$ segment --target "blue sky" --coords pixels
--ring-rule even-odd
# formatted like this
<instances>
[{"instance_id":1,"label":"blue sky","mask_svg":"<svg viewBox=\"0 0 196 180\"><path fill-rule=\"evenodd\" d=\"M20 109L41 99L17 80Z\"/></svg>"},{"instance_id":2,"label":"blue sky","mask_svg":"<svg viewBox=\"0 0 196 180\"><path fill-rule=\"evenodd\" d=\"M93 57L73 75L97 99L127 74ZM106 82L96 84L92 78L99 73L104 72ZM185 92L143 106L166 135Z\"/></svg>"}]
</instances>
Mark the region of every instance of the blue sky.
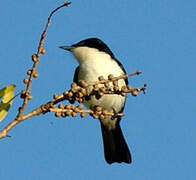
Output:
<instances>
[{"instance_id":1,"label":"blue sky","mask_svg":"<svg viewBox=\"0 0 196 180\"><path fill-rule=\"evenodd\" d=\"M124 180L137 179L154 180L195 179L196 157L195 128L196 124L195 117L195 81L196 53L195 49L196 37L196 16L195 12L196 2L192 0L187 1L179 0L156 0L136 1L130 0L96 1L78 0L72 2L71 7L62 9L54 16L45 41L46 54L42 56L38 68L39 77L33 81L31 93L34 99L27 106L26 113L51 99L54 93L61 93L69 88L77 62L69 53L57 48L63 45L69 45L89 37L98 37L108 44L117 58L121 61L128 73L140 70L144 73L140 76L130 78L129 83L137 88L147 82L148 86L147 95L141 94L137 97L128 96L125 111L125 116L120 123L134 159L132 164L118 164L108 165L104 159L100 127L98 121L88 117L84 119L76 118L55 118L53 114L47 114L32 118L15 127L9 134L13 137L0 140L0 149L1 159L0 178L5 180L16 179L24 180L45 179L51 180L56 179L101 179ZM40 36L50 11L63 2L53 0L41 1L37 0L31 1L20 0L20 2L8 0L1 2L0 15L1 26L0 31L1 46L0 51L0 88L13 83L17 85L16 94L26 87L22 82L26 76L26 71L32 67L31 55L36 52ZM20 98L16 98L5 120L0 124L1 128L14 119L18 108L22 102Z\"/></svg>"}]
</instances>

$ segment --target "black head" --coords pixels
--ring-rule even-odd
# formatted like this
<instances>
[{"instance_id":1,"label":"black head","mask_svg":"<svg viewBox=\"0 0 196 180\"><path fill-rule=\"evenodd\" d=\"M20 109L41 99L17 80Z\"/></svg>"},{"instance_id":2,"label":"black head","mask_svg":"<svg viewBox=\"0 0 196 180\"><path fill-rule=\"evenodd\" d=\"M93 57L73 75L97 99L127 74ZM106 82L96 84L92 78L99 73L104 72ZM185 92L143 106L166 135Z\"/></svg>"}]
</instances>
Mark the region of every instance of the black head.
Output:
<instances>
[{"instance_id":1,"label":"black head","mask_svg":"<svg viewBox=\"0 0 196 180\"><path fill-rule=\"evenodd\" d=\"M89 38L84 40L83 40L77 43L72 45L72 47L86 47L95 48L99 50L100 51L108 53L112 58L114 58L114 54L112 52L109 48L104 42L97 38Z\"/></svg>"}]
</instances>

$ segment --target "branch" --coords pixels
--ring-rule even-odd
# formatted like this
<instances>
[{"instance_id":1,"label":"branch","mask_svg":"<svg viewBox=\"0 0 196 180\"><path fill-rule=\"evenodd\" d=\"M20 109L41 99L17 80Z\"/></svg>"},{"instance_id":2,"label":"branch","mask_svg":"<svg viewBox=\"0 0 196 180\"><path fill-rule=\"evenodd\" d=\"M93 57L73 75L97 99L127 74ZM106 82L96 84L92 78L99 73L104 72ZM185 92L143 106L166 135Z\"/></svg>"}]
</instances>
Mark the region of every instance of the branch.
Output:
<instances>
[{"instance_id":1,"label":"branch","mask_svg":"<svg viewBox=\"0 0 196 180\"><path fill-rule=\"evenodd\" d=\"M21 107L18 108L18 113L16 116L16 117L13 122L12 122L7 126L0 132L0 138L2 138L8 136L7 133L8 131L20 122L24 118L23 115L25 109L27 105L28 101L32 99L32 96L30 95L30 91L33 79L34 78L38 77L38 75L36 71L38 64L38 63L40 60L40 55L45 53L45 49L43 48L44 42L49 25L51 21L51 19L54 13L60 9L71 4L71 2L64 2L63 5L60 6L53 10L50 14L46 25L42 34L39 42L38 49L37 53L32 55L33 66L32 69L27 71L27 73L29 76L29 78L25 78L23 82L26 84L27 84L26 90L22 90L21 94L21 98L23 98L23 102Z\"/></svg>"},{"instance_id":2,"label":"branch","mask_svg":"<svg viewBox=\"0 0 196 180\"><path fill-rule=\"evenodd\" d=\"M98 77L98 81L88 83L83 80L79 81L79 84L73 83L71 85L71 89L65 92L60 95L55 94L52 100L47 103L42 105L28 113L23 115L25 109L28 101L32 99L30 92L31 87L33 78L39 77L36 71L38 63L40 60L40 55L45 53L45 49L43 48L44 42L46 35L47 30L50 24L53 14L61 8L69 5L72 2L65 2L65 3L52 11L49 16L48 20L41 37L38 48L37 54L32 54L33 65L32 69L27 71L27 73L30 77L24 79L24 83L27 84L26 90L22 90L21 94L21 98L24 98L23 103L21 107L19 107L18 112L16 118L0 131L0 138L9 137L8 132L14 127L25 120L37 115L44 114L50 112L54 112L56 117L65 117L70 116L75 117L78 113L82 118L86 117L87 113L93 117L93 118L102 120L110 116L113 118L117 117L121 117L125 114L121 113L109 112L105 110L99 106L92 107L91 109L84 110L82 105L76 106L72 104L76 101L80 103L88 100L92 98L92 96L99 100L103 95L108 94L117 94L125 97L127 93L131 93L133 97L136 96L142 91L145 95L146 84L140 88L132 88L131 86L127 86L119 87L118 82L119 80L126 79L132 76L142 74L138 71L134 73L129 74L125 74L118 77L114 77L111 73L108 77L109 78L105 80L103 76ZM66 105L60 104L57 109L56 105L59 103L68 100L71 104Z\"/></svg>"},{"instance_id":3,"label":"branch","mask_svg":"<svg viewBox=\"0 0 196 180\"><path fill-rule=\"evenodd\" d=\"M55 94L54 96L53 94L53 100L48 102L49 103L44 104L30 112L14 120L3 129L0 134L0 138L2 138L8 136L7 133L10 130L19 123L23 122L25 120L37 115L44 114L50 112L55 112L55 116L58 117L63 117L70 116L75 117L79 112L81 117L85 117L87 113L97 119L101 119L101 120L107 117L108 116L116 117L120 117L124 115L123 113L117 113L109 112L105 110L101 107L95 107L91 110L83 110L83 106L81 105L77 106L71 105L66 105L60 104L58 108L56 108L56 104L57 104L66 100L73 104L76 100L80 103L91 98L93 96L94 96L98 99L99 99L105 94L116 94L124 96L128 93L132 93L132 96L137 96L140 91L143 91L145 94L145 90L147 85L146 84L141 88L133 88L129 85L128 87L124 86L119 89L118 84L119 80L128 78L130 76L136 75L139 73L135 72L137 73L127 74L117 77L112 77L114 76L109 74L108 79L104 79L101 77L97 78L100 80L93 82L88 83L84 81L80 81L81 85L77 85L76 83L72 83L71 85L71 89L67 91L66 91L60 95ZM92 91L88 94L85 88L91 86L92 86ZM112 90L111 87L107 83L112 83ZM104 84L104 86L102 85L100 84Z\"/></svg>"}]
</instances>

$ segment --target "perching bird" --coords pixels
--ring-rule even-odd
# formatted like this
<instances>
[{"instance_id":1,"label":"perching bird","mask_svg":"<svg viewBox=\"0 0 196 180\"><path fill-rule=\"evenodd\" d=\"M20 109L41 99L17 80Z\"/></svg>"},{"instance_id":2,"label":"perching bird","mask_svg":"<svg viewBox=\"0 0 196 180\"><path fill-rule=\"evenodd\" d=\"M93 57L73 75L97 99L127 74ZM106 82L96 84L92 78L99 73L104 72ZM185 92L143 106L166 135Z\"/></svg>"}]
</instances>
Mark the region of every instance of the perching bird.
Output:
<instances>
[{"instance_id":1,"label":"perching bird","mask_svg":"<svg viewBox=\"0 0 196 180\"><path fill-rule=\"evenodd\" d=\"M97 38L90 38L81 41L77 43L70 46L61 46L60 48L70 51L74 55L77 60L79 64L75 71L74 78L74 82L78 83L80 79L81 80L85 80L87 82L93 82L97 81L99 76L103 76L107 80L109 73L117 77L123 74L126 74L125 70L120 62L117 60L112 52L109 48L104 42ZM120 126L120 117L116 118L108 117L103 120L100 120L101 127L104 147L105 160L110 164L115 162L122 163L120 162L131 163L132 160L130 152L126 142L123 136ZM104 109L110 112L118 113L123 112L126 97L120 95L114 94L108 94L98 99L93 96L89 100L85 100L84 104L89 108L92 108L96 106L100 106ZM122 79L118 81L119 88L128 84L128 79ZM88 87L86 92L89 92L93 89ZM111 90L113 86L111 82L110 86Z\"/></svg>"}]
</instances>

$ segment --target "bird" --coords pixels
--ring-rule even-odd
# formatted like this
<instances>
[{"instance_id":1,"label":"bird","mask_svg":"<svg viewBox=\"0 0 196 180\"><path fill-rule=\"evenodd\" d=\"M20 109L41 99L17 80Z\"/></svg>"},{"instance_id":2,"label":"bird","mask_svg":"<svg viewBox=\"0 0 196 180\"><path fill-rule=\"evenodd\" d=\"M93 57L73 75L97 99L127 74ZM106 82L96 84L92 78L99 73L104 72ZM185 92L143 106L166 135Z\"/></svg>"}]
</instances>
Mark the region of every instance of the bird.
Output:
<instances>
[{"instance_id":1,"label":"bird","mask_svg":"<svg viewBox=\"0 0 196 180\"><path fill-rule=\"evenodd\" d=\"M70 46L62 46L58 47L65 50L70 51L78 62L79 66L75 70L73 81L78 84L79 80L84 80L88 83L97 81L98 77L102 76L107 79L109 74L111 74L116 77L121 75L126 74L126 72L122 64L116 59L114 55L110 49L103 41L98 38L88 38ZM132 158L127 144L124 137L121 129L120 124L121 117L114 117L109 116L100 121L103 141L105 159L108 164L117 163L121 163L123 162L128 164L132 162ZM84 101L84 105L88 108L92 109L97 106L101 106L105 110L115 113L119 113L123 112L125 104L126 97L120 95L114 94L104 94L99 100L94 96ZM117 82L120 89L123 86L128 85L128 79L122 79ZM87 92L91 92L93 87L87 87ZM112 90L113 86L111 82L110 87Z\"/></svg>"}]
</instances>

